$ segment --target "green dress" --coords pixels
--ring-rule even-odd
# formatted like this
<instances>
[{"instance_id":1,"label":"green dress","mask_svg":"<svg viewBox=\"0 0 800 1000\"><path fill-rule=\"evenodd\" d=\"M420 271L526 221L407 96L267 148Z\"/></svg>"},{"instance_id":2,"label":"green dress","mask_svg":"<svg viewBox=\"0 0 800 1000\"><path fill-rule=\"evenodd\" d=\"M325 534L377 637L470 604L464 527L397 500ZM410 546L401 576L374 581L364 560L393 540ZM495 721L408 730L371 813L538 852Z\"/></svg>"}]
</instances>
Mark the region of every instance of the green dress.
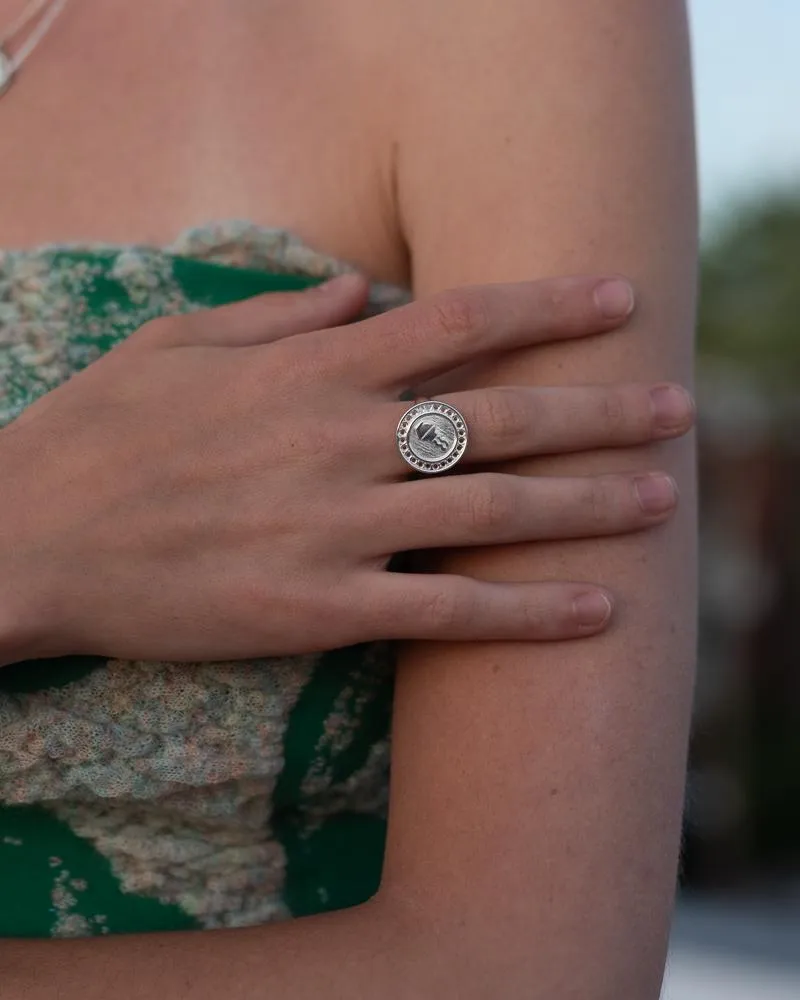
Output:
<instances>
[{"instance_id":1,"label":"green dress","mask_svg":"<svg viewBox=\"0 0 800 1000\"><path fill-rule=\"evenodd\" d=\"M178 929L241 926L350 906L366 900L377 888L382 860L388 780L392 661L389 644L372 644L316 655L220 663L177 664L80 657L20 663L0 669L0 937L68 937ZM308 249L283 231L232 223L190 231L170 247L57 246L22 252L0 252L0 426L153 317L220 305L263 292L300 288L345 269L343 265ZM370 306L377 311L400 303L401 290L375 285Z\"/></svg>"}]
</instances>

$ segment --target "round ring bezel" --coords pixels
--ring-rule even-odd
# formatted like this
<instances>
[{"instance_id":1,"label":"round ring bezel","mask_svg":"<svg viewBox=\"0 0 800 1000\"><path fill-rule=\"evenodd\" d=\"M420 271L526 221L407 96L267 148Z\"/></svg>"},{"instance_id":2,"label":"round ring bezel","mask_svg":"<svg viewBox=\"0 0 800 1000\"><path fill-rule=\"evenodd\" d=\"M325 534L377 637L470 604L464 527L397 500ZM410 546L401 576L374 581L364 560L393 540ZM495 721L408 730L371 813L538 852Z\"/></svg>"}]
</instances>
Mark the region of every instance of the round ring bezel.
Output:
<instances>
[{"instance_id":1,"label":"round ring bezel","mask_svg":"<svg viewBox=\"0 0 800 1000\"><path fill-rule=\"evenodd\" d=\"M396 435L398 449L402 458L415 471L430 475L439 474L450 470L463 458L467 448L469 436L467 424L462 414L451 404L436 400L428 400L414 404L405 411L398 424ZM428 461L415 454L409 442L409 434L418 417L434 413L448 420L454 429L455 443L449 453L439 461Z\"/></svg>"}]
</instances>

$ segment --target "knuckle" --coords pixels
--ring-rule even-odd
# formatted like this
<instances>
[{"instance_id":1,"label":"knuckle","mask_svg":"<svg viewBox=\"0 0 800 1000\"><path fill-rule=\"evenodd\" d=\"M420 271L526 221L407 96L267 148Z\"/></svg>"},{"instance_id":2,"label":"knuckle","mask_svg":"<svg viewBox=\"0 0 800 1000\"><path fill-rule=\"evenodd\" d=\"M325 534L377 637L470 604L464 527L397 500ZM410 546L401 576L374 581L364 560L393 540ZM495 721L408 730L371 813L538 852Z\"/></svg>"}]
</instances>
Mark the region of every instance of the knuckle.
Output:
<instances>
[{"instance_id":1,"label":"knuckle","mask_svg":"<svg viewBox=\"0 0 800 1000\"><path fill-rule=\"evenodd\" d=\"M532 635L543 638L550 636L556 631L559 617L559 609L553 606L545 607L538 603L534 603L529 606L525 606L523 610L527 631Z\"/></svg>"},{"instance_id":2,"label":"knuckle","mask_svg":"<svg viewBox=\"0 0 800 1000\"><path fill-rule=\"evenodd\" d=\"M463 342L479 346L484 339L489 328L487 304L481 294L475 290L463 289L456 291L448 291L439 294L430 301L429 306L432 323L439 332L450 339L456 338Z\"/></svg>"},{"instance_id":3,"label":"knuckle","mask_svg":"<svg viewBox=\"0 0 800 1000\"><path fill-rule=\"evenodd\" d=\"M472 530L479 536L493 535L515 517L516 503L506 476L488 473L480 476L465 493L465 517Z\"/></svg>"},{"instance_id":4,"label":"knuckle","mask_svg":"<svg viewBox=\"0 0 800 1000\"><path fill-rule=\"evenodd\" d=\"M609 502L609 487L605 478L599 477L594 479L584 488L580 500L580 506L593 527L600 528L607 524L610 512L614 505Z\"/></svg>"},{"instance_id":5,"label":"knuckle","mask_svg":"<svg viewBox=\"0 0 800 1000\"><path fill-rule=\"evenodd\" d=\"M627 409L622 393L615 389L609 389L602 394L601 401L601 419L606 430L613 435L618 434L626 428L627 420Z\"/></svg>"},{"instance_id":6,"label":"knuckle","mask_svg":"<svg viewBox=\"0 0 800 1000\"><path fill-rule=\"evenodd\" d=\"M431 628L443 634L447 634L457 627L461 621L461 614L462 602L459 597L456 587L452 585L439 590L425 601L424 613L427 617Z\"/></svg>"},{"instance_id":7,"label":"knuckle","mask_svg":"<svg viewBox=\"0 0 800 1000\"><path fill-rule=\"evenodd\" d=\"M574 304L574 296L570 294L568 288L561 280L553 279L546 284L543 293L543 304L545 309L554 317L561 317L566 313L571 311Z\"/></svg>"},{"instance_id":8,"label":"knuckle","mask_svg":"<svg viewBox=\"0 0 800 1000\"><path fill-rule=\"evenodd\" d=\"M650 387L646 385L636 385L631 391L631 406L636 415L636 438L643 440L650 440L658 429L658 423L651 396Z\"/></svg>"},{"instance_id":9,"label":"knuckle","mask_svg":"<svg viewBox=\"0 0 800 1000\"><path fill-rule=\"evenodd\" d=\"M531 422L530 406L524 406L519 394L510 388L496 388L480 394L477 409L477 425L486 429L491 436L506 441L513 441L520 437L524 430Z\"/></svg>"}]
</instances>

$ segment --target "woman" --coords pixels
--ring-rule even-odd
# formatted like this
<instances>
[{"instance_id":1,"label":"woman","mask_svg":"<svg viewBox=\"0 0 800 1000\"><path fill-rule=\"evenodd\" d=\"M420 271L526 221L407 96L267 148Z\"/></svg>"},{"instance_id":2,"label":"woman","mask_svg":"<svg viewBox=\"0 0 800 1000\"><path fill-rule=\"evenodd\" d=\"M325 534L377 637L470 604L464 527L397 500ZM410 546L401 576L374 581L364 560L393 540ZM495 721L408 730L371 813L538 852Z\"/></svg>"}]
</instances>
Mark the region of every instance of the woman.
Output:
<instances>
[{"instance_id":1,"label":"woman","mask_svg":"<svg viewBox=\"0 0 800 1000\"><path fill-rule=\"evenodd\" d=\"M205 934L126 935L72 942L5 941L0 948L5 983L15 996L89 998L114 990L120 997L343 996L657 996L674 879L693 654L693 490L690 442L654 443L688 427L689 409L676 404L672 431L645 426L647 390L670 379L689 384L695 255L694 185L685 26L679 3L502 0L489 14L479 4L232 4L219 0L85 0L68 6L0 103L9 145L0 165L5 202L0 244L31 250L12 264L63 277L53 329L81 329L71 306L88 310L94 341L77 345L83 362L132 317L194 308L213 281L208 270L174 287L174 258L249 263L249 272L284 266L251 230L208 229L175 246L174 235L200 219L244 218L294 231L305 244L394 286L411 286L420 303L342 330L360 307L358 282L333 291L334 305L302 305L299 325L278 307L273 344L265 300L147 326L67 385L42 397L3 431L5 547L6 660L84 652L150 661L146 664L46 664L80 674L51 691L93 691L94 677L115 678L126 710L143 698L148 721L175 707L173 676L190 711L188 668L159 670L156 662L307 652L380 636L480 641L415 642L400 651L394 700L391 822L380 890L367 903L301 920ZM140 725L167 748L162 757L124 742L131 764L122 794L94 758L75 774L59 743L29 763L44 778L69 776L61 799L41 798L112 863L130 896L160 899L152 865L125 865L139 803L166 802L165 825L195 814L198 836L169 842L181 864L156 874L183 914L216 912L206 894L228 875L241 848L265 885L288 857L323 891L288 908L297 914L324 910L331 887L307 872L327 850L326 870L360 871L347 852L373 855L381 787L381 724L362 704L383 705L379 669L359 660L350 691L352 653L312 678L336 677L330 715L300 778L290 770L309 715L295 686L298 667L233 668L233 722L221 726L220 767L246 758L247 733L224 743L250 701L258 706L257 754L290 707L298 742L283 741L252 788L193 761L182 725ZM411 383L416 395L459 398L479 461L511 460L502 479L471 474L403 482L403 466L380 449L404 411L390 397ZM590 310L597 278L531 285L531 276L610 273L631 278L640 308L616 333ZM615 605L614 624L600 635L574 642L578 621L557 615L585 592ZM380 574L387 552L469 544L496 543L443 554L424 574ZM42 304L16 271L16 329L28 329L40 372ZM92 890L54 854L54 922L75 914L70 898ZM143 252L101 259L32 248L75 241L171 248ZM16 670L16 703L58 721L59 698ZM284 827L257 859L236 837L267 818ZM342 764L348 718L376 728L356 764ZM487 393L490 388L594 385L637 382L617 392ZM202 853L232 809L242 807L228 841L215 844L221 867L203 870ZM656 493L649 520L634 513L633 478ZM355 806L319 851L312 837L355 798ZM261 569L264 530L284 544L267 577ZM237 789L205 809L185 789L218 787ZM678 478L684 500L676 517L669 479L644 474L663 470ZM204 693L223 682L224 665L196 675ZM518 284L437 296L442 289L516 280ZM158 912L141 918L150 930L179 922ZM308 269L332 274L336 266L311 253ZM7 787L29 786L26 757ZM178 782L157 768L182 761ZM592 427L591 413L603 414L614 430ZM17 5L2 0L2 22L11 22ZM195 858L204 898L192 897ZM281 482L262 473L274 455ZM227 272L213 304L230 297ZM259 798L271 781L271 813Z\"/></svg>"}]
</instances>

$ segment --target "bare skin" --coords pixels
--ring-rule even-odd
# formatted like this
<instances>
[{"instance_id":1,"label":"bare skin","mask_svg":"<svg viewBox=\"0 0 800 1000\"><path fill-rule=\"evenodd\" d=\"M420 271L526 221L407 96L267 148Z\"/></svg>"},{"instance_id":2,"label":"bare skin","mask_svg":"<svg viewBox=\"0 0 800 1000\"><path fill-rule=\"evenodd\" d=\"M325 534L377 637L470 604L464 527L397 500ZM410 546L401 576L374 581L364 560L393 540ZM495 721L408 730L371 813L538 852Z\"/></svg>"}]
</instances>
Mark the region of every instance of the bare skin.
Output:
<instances>
[{"instance_id":1,"label":"bare skin","mask_svg":"<svg viewBox=\"0 0 800 1000\"><path fill-rule=\"evenodd\" d=\"M357 264L369 276L402 284L408 281L407 253L399 233L393 202L386 110L393 98L376 90L374 58L348 20L349 9L309 1L197 0L73 0L1 106L6 137L0 169L0 191L4 192L0 246L23 247L70 239L167 244L185 228L208 221L235 218L290 229L318 249ZM16 0L0 0L0 24L7 24L20 9Z\"/></svg>"},{"instance_id":2,"label":"bare skin","mask_svg":"<svg viewBox=\"0 0 800 1000\"><path fill-rule=\"evenodd\" d=\"M87 0L75 3L0 113L14 145L0 160L0 192L15 192L0 215L0 245L28 245L70 238L167 241L189 223L233 216L289 227L320 249L349 258L376 277L411 282L421 296L457 285L568 273L624 272L641 293L642 308L623 332L591 344L563 345L484 365L452 388L478 383L546 385L618 380L690 382L695 230L690 98L682 4L616 0L504 0L490 12L480 3L344 4ZM508 546L478 555L450 556L444 565L488 579L516 581L530 574L598 580L620 595L620 620L606 636L583 643L413 646L400 667L389 848L382 891L371 903L344 913L244 931L77 942L9 942L0 949L4 983L24 1000L48 998L56 981L64 1000L161 996L168 1000L267 997L412 997L655 1000L658 994L675 873L694 642L693 452L687 442L607 452L538 458L518 468L546 475L667 468L682 487L681 513L666 527L623 538ZM17 12L14 4L1 0L0 18Z\"/></svg>"}]
</instances>

